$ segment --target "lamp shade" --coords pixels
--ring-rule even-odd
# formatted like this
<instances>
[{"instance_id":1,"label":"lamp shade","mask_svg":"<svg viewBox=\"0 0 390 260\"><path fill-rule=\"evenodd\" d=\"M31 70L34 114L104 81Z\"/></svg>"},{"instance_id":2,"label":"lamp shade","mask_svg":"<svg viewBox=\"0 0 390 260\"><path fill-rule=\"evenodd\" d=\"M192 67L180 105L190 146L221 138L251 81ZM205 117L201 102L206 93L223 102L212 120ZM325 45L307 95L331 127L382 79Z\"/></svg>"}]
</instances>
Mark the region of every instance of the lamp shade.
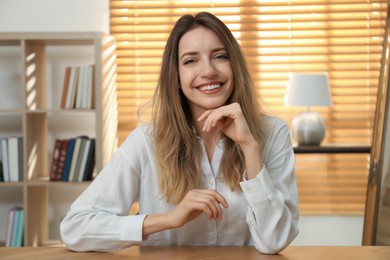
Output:
<instances>
[{"instance_id":1,"label":"lamp shade","mask_svg":"<svg viewBox=\"0 0 390 260\"><path fill-rule=\"evenodd\" d=\"M287 89L285 103L288 106L331 106L332 104L331 96L329 86L329 82L327 73L322 72L320 73L290 73L289 80L287 84Z\"/></svg>"}]
</instances>

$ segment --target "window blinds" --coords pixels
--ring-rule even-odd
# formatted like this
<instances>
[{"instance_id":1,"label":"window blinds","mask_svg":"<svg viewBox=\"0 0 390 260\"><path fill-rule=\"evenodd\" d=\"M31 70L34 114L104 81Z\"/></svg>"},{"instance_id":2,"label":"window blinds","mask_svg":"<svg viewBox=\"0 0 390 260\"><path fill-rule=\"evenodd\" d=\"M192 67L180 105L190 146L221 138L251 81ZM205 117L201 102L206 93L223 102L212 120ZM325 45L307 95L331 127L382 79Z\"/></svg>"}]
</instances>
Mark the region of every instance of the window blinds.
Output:
<instances>
[{"instance_id":1,"label":"window blinds","mask_svg":"<svg viewBox=\"0 0 390 260\"><path fill-rule=\"evenodd\" d=\"M332 107L312 108L323 116L327 127L327 134L323 143L348 144L371 144L373 124L383 39L388 3L384 0L337 0L285 1L281 0L267 1L204 1L198 0L184 1L126 1L110 0L110 28L117 41L119 125L120 142L137 126L137 109L151 98L156 85L160 63L165 42L174 23L183 14L204 11L212 12L225 22L242 46L255 81L258 93L267 112L279 116L290 125L292 118L304 109L284 106L285 87L290 72L326 71L329 75L333 103ZM298 154L296 158L296 173L299 192L301 213L305 214L363 214L364 208L369 156L368 154L336 154L318 155Z\"/></svg>"}]
</instances>

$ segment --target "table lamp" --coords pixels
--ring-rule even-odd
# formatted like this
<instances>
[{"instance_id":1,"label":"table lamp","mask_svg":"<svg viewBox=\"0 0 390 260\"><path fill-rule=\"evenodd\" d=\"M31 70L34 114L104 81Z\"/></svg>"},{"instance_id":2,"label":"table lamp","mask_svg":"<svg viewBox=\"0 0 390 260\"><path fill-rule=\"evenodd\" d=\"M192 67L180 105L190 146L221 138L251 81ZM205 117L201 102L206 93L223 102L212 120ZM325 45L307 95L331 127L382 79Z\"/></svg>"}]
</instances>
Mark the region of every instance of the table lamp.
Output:
<instances>
[{"instance_id":1,"label":"table lamp","mask_svg":"<svg viewBox=\"0 0 390 260\"><path fill-rule=\"evenodd\" d=\"M287 89L285 103L288 106L303 106L307 107L307 111L301 113L294 118L292 122L292 131L294 139L297 141L298 145L320 145L325 135L326 130L324 122L320 115L316 112L310 110L310 107L315 106L331 106L332 104L331 96L329 86L329 82L327 73L321 73L290 73L289 77L289 81L287 84Z\"/></svg>"}]
</instances>

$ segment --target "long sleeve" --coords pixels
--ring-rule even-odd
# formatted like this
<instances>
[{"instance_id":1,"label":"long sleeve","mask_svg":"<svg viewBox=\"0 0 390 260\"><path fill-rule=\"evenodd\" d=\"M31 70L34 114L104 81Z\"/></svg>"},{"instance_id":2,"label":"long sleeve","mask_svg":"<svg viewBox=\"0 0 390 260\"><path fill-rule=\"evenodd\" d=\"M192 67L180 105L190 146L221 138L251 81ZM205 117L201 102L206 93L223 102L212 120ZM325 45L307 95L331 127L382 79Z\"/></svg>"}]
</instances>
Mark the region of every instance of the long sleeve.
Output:
<instances>
[{"instance_id":1,"label":"long sleeve","mask_svg":"<svg viewBox=\"0 0 390 260\"><path fill-rule=\"evenodd\" d=\"M147 127L141 127L134 130L91 184L75 201L60 225L61 236L67 248L76 251L108 251L122 249L134 245L219 245L223 246L234 245L254 245L261 253L273 253L281 250L288 245L297 234L298 210L298 201L294 173L294 158L287 127L272 123L273 127L265 150L264 167L257 177L241 183L243 192L231 191L228 185L214 174L220 169L220 159L224 151L223 145L217 145L213 161L210 166L206 153L201 168L205 175L205 188L218 190L228 201L229 209L223 209L224 218L220 221L209 221L204 216L200 216L178 229L173 229L151 234L146 240L142 240L142 227L145 215L167 213L176 206L166 202L158 187L158 177L154 154L154 140ZM128 216L132 202L139 202L139 215Z\"/></svg>"},{"instance_id":2,"label":"long sleeve","mask_svg":"<svg viewBox=\"0 0 390 260\"><path fill-rule=\"evenodd\" d=\"M279 121L270 132L268 141L264 150L264 167L254 179L244 181L240 183L246 199L248 203L246 218L254 245L259 252L270 254L278 253L291 243L298 233L298 221L299 217L298 200L298 195L294 171L294 154L290 139L288 127L283 123Z\"/></svg>"},{"instance_id":3,"label":"long sleeve","mask_svg":"<svg viewBox=\"0 0 390 260\"><path fill-rule=\"evenodd\" d=\"M133 202L139 199L140 166L139 162L143 152L141 138L135 133L130 136L114 155L98 176L82 194L77 199L71 206L69 211L63 220L60 226L61 236L63 241L68 248L75 251L106 251L124 248L142 243L142 227L145 216L141 215L129 216L129 210ZM132 154L126 153L124 147L130 144L135 145L136 148Z\"/></svg>"}]
</instances>

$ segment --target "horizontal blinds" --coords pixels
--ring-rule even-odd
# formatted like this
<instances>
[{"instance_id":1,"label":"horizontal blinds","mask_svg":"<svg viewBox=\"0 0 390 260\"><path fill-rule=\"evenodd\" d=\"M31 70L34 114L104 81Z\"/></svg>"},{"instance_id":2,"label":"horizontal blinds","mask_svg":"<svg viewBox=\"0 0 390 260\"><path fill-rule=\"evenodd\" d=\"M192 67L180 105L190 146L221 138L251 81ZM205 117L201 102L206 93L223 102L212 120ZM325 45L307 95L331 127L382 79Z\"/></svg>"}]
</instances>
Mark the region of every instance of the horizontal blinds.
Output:
<instances>
[{"instance_id":1,"label":"horizontal blinds","mask_svg":"<svg viewBox=\"0 0 390 260\"><path fill-rule=\"evenodd\" d=\"M119 1L110 0L111 32L117 40L119 127L119 134L121 142L137 124L137 108L149 100L156 86L163 48L174 22L183 14L204 11L212 12L227 24L243 48L260 96L267 111L284 119L289 125L293 117L304 110L284 106L285 88L289 72L327 71L329 75L333 102L333 106L325 108L312 108L322 115L327 126L327 131L324 143L351 144L371 144L375 107L387 5L387 1L337 0L285 1ZM331 155L313 156L321 161L314 160L312 155L297 155L296 172L300 194L301 212L333 213L336 205L339 213L352 214L362 214L368 169L368 155ZM356 195L341 196L333 185L342 185L348 182L351 187L343 190L347 193ZM362 180L359 182L349 182L339 176ZM324 193L310 193L313 189ZM353 164L354 160L359 160L360 164Z\"/></svg>"},{"instance_id":2,"label":"horizontal blinds","mask_svg":"<svg viewBox=\"0 0 390 260\"><path fill-rule=\"evenodd\" d=\"M295 158L296 160L296 167L297 181L299 193L300 211L304 214L346 214L350 215L363 214L365 205L365 201L369 156L368 154L337 154L333 155L309 154L297 154Z\"/></svg>"}]
</instances>

